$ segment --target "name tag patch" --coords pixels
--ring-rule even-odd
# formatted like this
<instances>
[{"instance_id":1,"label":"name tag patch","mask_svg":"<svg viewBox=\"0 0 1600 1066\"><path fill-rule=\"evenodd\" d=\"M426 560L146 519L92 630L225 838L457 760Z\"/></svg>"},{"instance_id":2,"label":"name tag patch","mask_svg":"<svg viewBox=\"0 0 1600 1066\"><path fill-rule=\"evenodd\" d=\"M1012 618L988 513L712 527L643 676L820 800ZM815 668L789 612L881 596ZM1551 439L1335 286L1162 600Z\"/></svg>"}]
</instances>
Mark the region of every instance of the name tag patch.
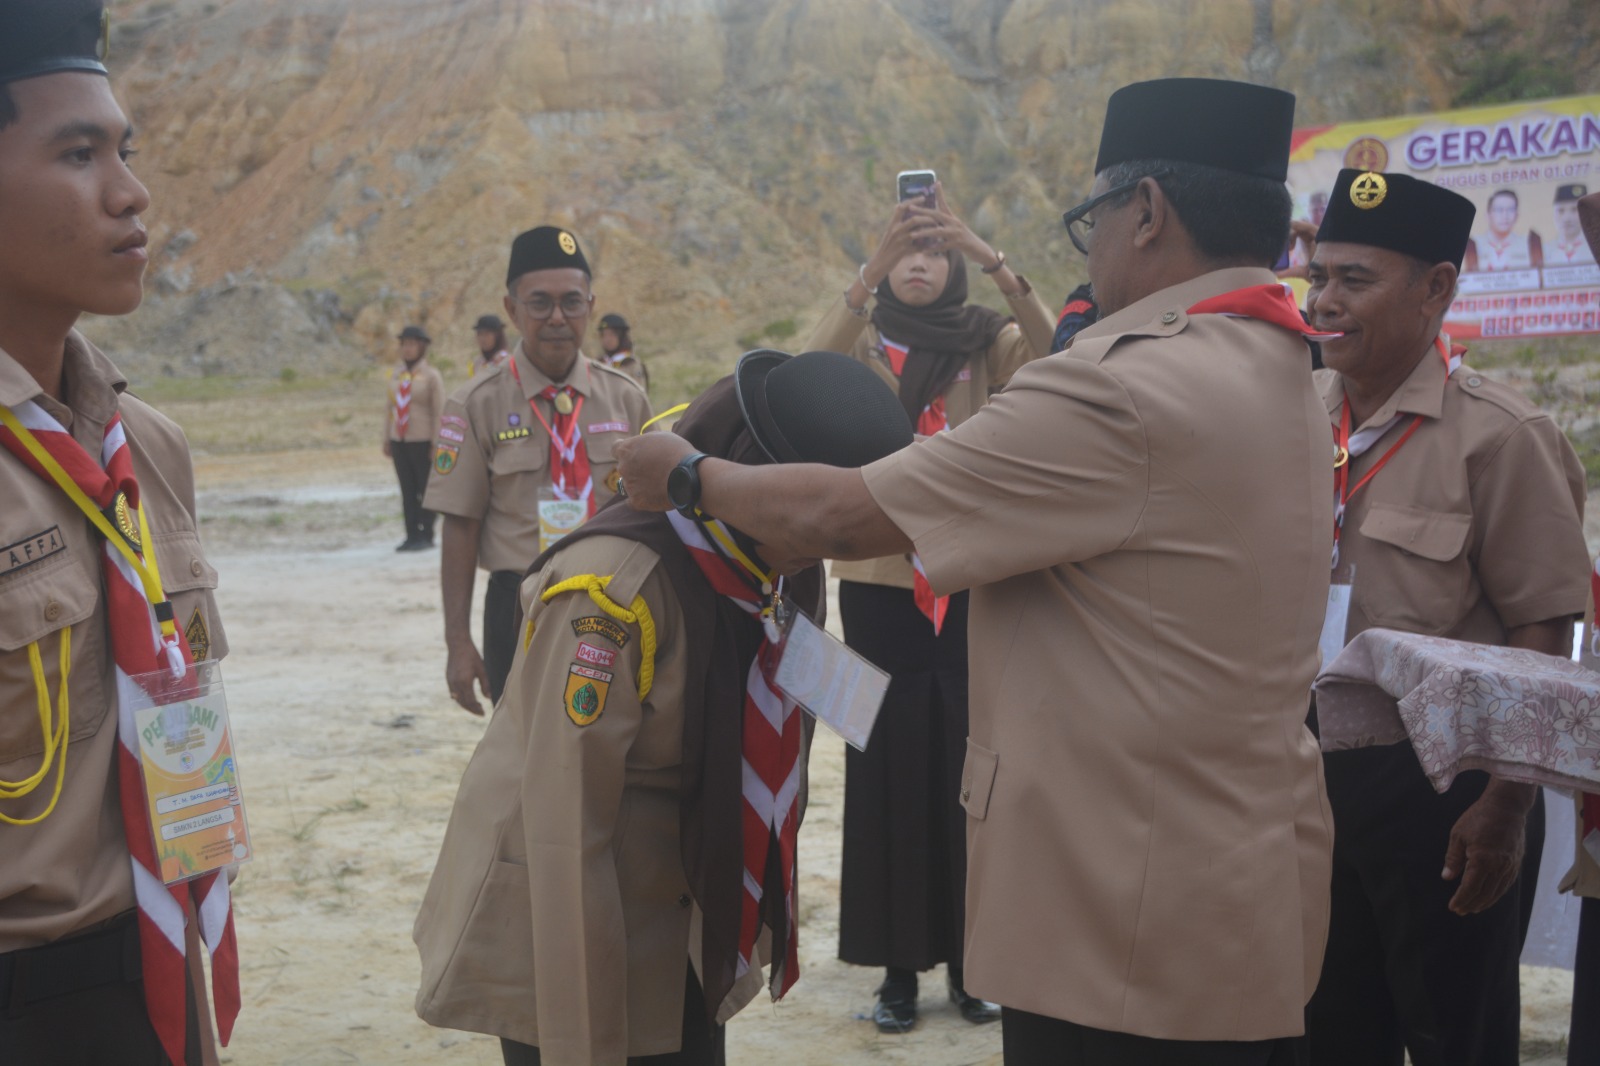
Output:
<instances>
[{"instance_id":1,"label":"name tag patch","mask_svg":"<svg viewBox=\"0 0 1600 1066\"><path fill-rule=\"evenodd\" d=\"M496 442L506 442L531 436L531 430L527 427L521 427L519 428L509 429L497 432L495 435Z\"/></svg>"},{"instance_id":2,"label":"name tag patch","mask_svg":"<svg viewBox=\"0 0 1600 1066\"><path fill-rule=\"evenodd\" d=\"M0 576L5 576L66 550L66 544L58 525L22 539L0 549Z\"/></svg>"},{"instance_id":3,"label":"name tag patch","mask_svg":"<svg viewBox=\"0 0 1600 1066\"><path fill-rule=\"evenodd\" d=\"M587 432L593 434L597 433L610 432L628 433L630 429L630 423L621 421L606 422L590 424L587 428Z\"/></svg>"}]
</instances>

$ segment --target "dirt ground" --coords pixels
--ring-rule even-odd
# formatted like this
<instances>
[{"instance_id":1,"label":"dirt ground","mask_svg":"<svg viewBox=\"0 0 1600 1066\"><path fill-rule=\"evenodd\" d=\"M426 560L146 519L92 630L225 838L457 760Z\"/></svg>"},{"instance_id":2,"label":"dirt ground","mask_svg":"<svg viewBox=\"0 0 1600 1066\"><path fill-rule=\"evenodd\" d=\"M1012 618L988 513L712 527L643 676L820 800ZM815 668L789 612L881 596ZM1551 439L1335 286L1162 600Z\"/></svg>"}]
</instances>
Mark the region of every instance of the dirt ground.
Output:
<instances>
[{"instance_id":1,"label":"dirt ground","mask_svg":"<svg viewBox=\"0 0 1600 1066\"><path fill-rule=\"evenodd\" d=\"M431 871L459 778L484 725L454 706L444 688L436 553L394 554L402 533L392 471L374 446L327 448L317 451L201 456L197 468L204 537L223 578L219 594L231 652L224 665L245 800L257 853L234 887L245 1004L224 1062L248 1066L331 1066L338 1063L498 1065L498 1045L490 1038L428 1027L411 1010L420 967L409 931ZM948 1066L999 1063L999 1027L969 1027L944 998L942 974L923 976L922 1021L910 1035L884 1037L866 1020L878 974L836 961L843 776L843 743L820 730L811 763L811 808L801 837L802 979L784 1003L772 1004L763 993L729 1028L729 1060L800 1066L898 1062ZM1572 979L1560 970L1524 969L1524 1062L1557 1066L1565 1034Z\"/></svg>"}]
</instances>

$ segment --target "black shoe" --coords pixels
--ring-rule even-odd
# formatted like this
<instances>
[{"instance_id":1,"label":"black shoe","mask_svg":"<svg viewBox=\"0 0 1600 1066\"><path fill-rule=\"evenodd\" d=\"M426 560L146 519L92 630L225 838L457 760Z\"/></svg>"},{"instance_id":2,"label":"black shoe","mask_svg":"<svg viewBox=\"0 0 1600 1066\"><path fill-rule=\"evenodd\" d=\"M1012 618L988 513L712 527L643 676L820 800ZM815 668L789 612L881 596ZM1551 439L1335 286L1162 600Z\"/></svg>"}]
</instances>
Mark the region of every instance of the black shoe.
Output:
<instances>
[{"instance_id":1,"label":"black shoe","mask_svg":"<svg viewBox=\"0 0 1600 1066\"><path fill-rule=\"evenodd\" d=\"M966 992L959 977L949 975L947 982L950 999L958 1008L963 1018L971 1024L985 1024L1000 1020L1001 1016L1001 1008L996 1004L974 997Z\"/></svg>"},{"instance_id":2,"label":"black shoe","mask_svg":"<svg viewBox=\"0 0 1600 1066\"><path fill-rule=\"evenodd\" d=\"M408 539L395 548L395 552L411 552L427 550L431 546L426 542Z\"/></svg>"},{"instance_id":3,"label":"black shoe","mask_svg":"<svg viewBox=\"0 0 1600 1066\"><path fill-rule=\"evenodd\" d=\"M914 1028L917 1017L917 984L914 972L908 982L903 976L892 974L876 989L878 998L873 1011L873 1021L881 1033L902 1034Z\"/></svg>"}]
</instances>

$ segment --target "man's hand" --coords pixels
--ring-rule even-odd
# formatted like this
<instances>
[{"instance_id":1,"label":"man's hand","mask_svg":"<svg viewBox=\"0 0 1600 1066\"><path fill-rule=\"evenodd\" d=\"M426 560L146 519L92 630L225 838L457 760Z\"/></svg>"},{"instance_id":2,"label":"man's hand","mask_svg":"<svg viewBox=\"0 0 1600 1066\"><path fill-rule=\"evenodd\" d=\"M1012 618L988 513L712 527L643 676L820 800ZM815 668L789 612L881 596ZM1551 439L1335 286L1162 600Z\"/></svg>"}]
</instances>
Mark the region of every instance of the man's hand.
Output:
<instances>
[{"instance_id":1,"label":"man's hand","mask_svg":"<svg viewBox=\"0 0 1600 1066\"><path fill-rule=\"evenodd\" d=\"M392 457L392 442L388 439L384 439L382 446L382 454L387 458Z\"/></svg>"},{"instance_id":2,"label":"man's hand","mask_svg":"<svg viewBox=\"0 0 1600 1066\"><path fill-rule=\"evenodd\" d=\"M1496 779L1491 781L1483 796L1464 812L1451 830L1442 876L1447 881L1461 877L1461 883L1448 905L1453 913L1464 916L1484 911L1499 900L1519 876L1525 845L1525 820L1534 798L1533 787Z\"/></svg>"},{"instance_id":3,"label":"man's hand","mask_svg":"<svg viewBox=\"0 0 1600 1066\"><path fill-rule=\"evenodd\" d=\"M682 459L696 450L690 443L677 435L666 432L657 432L619 442L614 449L618 464L618 471L630 507L636 510L663 512L672 510L673 506L666 493L667 475Z\"/></svg>"},{"instance_id":4,"label":"man's hand","mask_svg":"<svg viewBox=\"0 0 1600 1066\"><path fill-rule=\"evenodd\" d=\"M447 684L452 698L464 709L477 716L483 716L484 710L474 691L474 681L484 697L488 698L490 691L490 682L485 665L476 647L469 641L465 643L452 643L447 650Z\"/></svg>"}]
</instances>

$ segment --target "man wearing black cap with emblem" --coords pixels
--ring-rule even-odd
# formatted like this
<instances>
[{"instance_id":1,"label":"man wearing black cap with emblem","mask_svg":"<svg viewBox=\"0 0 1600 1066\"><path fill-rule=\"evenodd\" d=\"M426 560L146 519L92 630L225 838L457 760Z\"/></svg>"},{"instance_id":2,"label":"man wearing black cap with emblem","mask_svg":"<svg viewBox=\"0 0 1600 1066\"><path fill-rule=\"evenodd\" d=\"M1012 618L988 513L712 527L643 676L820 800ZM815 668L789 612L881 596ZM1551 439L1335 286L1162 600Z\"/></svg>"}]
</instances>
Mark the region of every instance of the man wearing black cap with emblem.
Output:
<instances>
[{"instance_id":1,"label":"man wearing black cap with emblem","mask_svg":"<svg viewBox=\"0 0 1600 1066\"><path fill-rule=\"evenodd\" d=\"M1403 175L1344 170L1335 184L1309 269L1306 308L1313 326L1339 335L1324 341L1318 383L1337 444L1335 549L1325 637L1330 654L1368 627L1380 627L1567 656L1571 649L1573 619L1584 613L1589 567L1582 525L1585 473L1559 427L1521 394L1474 372L1443 330L1476 208L1455 192ZM1544 831L1536 788L1474 771L1462 773L1444 795L1434 793L1410 744L1328 753L1324 766L1336 824L1330 947L1307 1018L1314 1063L1399 1065L1407 1050L1415 1066L1492 1066L1518 1062L1520 1017L1518 964Z\"/></svg>"},{"instance_id":2,"label":"man wearing black cap with emblem","mask_svg":"<svg viewBox=\"0 0 1600 1066\"><path fill-rule=\"evenodd\" d=\"M629 375L643 387L648 389L649 381L648 371L640 359L634 354L629 323L621 314L609 313L601 317L599 324L599 337L603 353L600 358L602 362Z\"/></svg>"},{"instance_id":3,"label":"man wearing black cap with emblem","mask_svg":"<svg viewBox=\"0 0 1600 1066\"><path fill-rule=\"evenodd\" d=\"M132 702L153 670L225 656L227 645L213 596L217 578L200 548L190 454L179 427L125 391L127 383L110 361L73 328L81 314L125 315L139 306L147 260L143 214L150 195L129 168L133 130L111 91L102 57L107 28L101 4L87 0L0 0L0 1063L62 1066L187 1066L201 1062L213 1038L201 960L209 951L218 1024L225 1043L239 1007L238 964L226 875L219 872L165 886L142 788Z\"/></svg>"},{"instance_id":4,"label":"man wearing black cap with emblem","mask_svg":"<svg viewBox=\"0 0 1600 1066\"><path fill-rule=\"evenodd\" d=\"M441 576L449 692L459 705L477 715L483 711L473 687L497 701L515 649L514 620L518 582L531 560L583 522L616 493L614 444L641 430L652 414L646 394L628 375L581 357L580 345L593 305L590 268L574 236L559 227L541 226L520 234L512 244L503 305L522 338L503 371L476 377L447 400L439 424L425 506L444 515ZM485 598L482 655L472 642L469 623L475 567L490 572Z\"/></svg>"},{"instance_id":5,"label":"man wearing black cap with emblem","mask_svg":"<svg viewBox=\"0 0 1600 1066\"><path fill-rule=\"evenodd\" d=\"M417 1010L429 1023L500 1035L507 1066L640 1062L658 1066L721 1066L723 1022L752 998L761 984L764 930L770 932L773 996L782 996L799 976L795 843L804 803L805 724L801 712L775 688L771 609L792 605L820 622L824 578L818 560L778 552L687 506L667 516L611 507L535 562L521 590L526 619L503 700L465 773L439 859L415 928L424 969ZM856 468L911 443L912 426L899 401L869 368L837 353L755 351L690 406L676 428L702 455L737 464L813 462Z\"/></svg>"},{"instance_id":6,"label":"man wearing black cap with emblem","mask_svg":"<svg viewBox=\"0 0 1600 1066\"><path fill-rule=\"evenodd\" d=\"M486 314L478 318L474 325L477 352L469 361L468 375L469 379L505 363L510 359L505 329L506 323L496 315Z\"/></svg>"},{"instance_id":7,"label":"man wearing black cap with emblem","mask_svg":"<svg viewBox=\"0 0 1600 1066\"><path fill-rule=\"evenodd\" d=\"M1331 837L1316 743L1304 723L1326 593L1333 516L1327 484L1333 441L1309 372L1304 321L1270 271L1288 238L1291 201L1284 184L1295 106L1289 93L1232 82L1176 78L1128 86L1111 97L1090 199L1065 215L1071 237L1084 251L1101 316L1062 352L1026 365L970 420L856 472L809 466L751 468L705 459L694 468L699 507L785 553L851 559L916 550L938 595L970 587L971 720L961 797L970 819L965 983L971 994L1000 1003L1007 1064L1292 1063L1324 947ZM663 509L669 473L695 461L689 443L654 433L618 449L630 502Z\"/></svg>"},{"instance_id":8,"label":"man wearing black cap with emblem","mask_svg":"<svg viewBox=\"0 0 1600 1066\"><path fill-rule=\"evenodd\" d=\"M406 325L398 337L402 365L391 370L383 449L384 454L393 460L401 493L406 537L395 551L408 552L433 548L435 515L423 507L423 497L428 481L432 447L444 399L444 382L438 371L427 362L427 350L432 338L420 326Z\"/></svg>"}]
</instances>

